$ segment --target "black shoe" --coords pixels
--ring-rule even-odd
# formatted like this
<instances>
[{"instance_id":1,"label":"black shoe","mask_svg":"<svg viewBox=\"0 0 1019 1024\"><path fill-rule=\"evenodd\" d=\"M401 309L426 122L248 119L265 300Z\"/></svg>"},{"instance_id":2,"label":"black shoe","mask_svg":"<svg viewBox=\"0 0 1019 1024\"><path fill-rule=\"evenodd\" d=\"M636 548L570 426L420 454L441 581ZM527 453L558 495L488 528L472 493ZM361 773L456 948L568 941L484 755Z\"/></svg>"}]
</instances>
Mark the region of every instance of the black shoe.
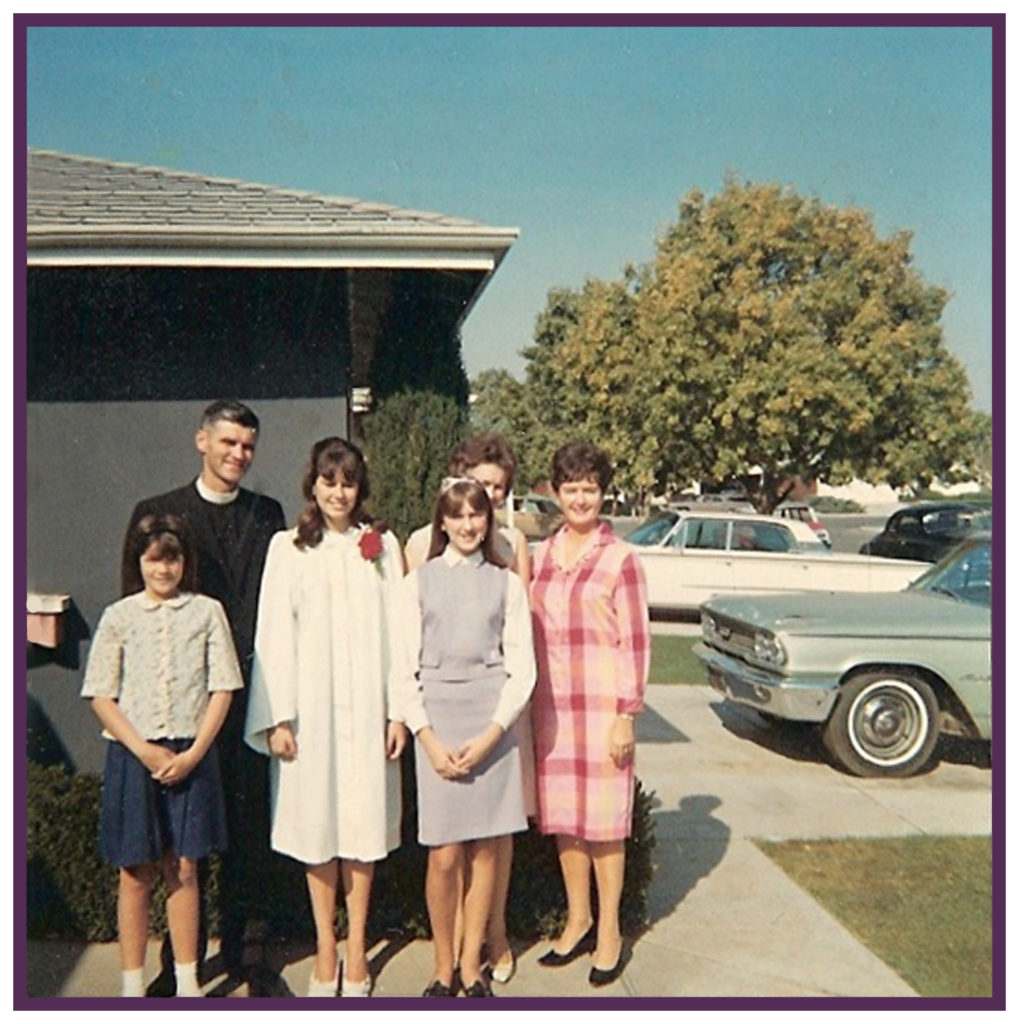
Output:
<instances>
[{"instance_id":1,"label":"black shoe","mask_svg":"<svg viewBox=\"0 0 1019 1024\"><path fill-rule=\"evenodd\" d=\"M552 949L537 959L538 963L544 966L551 967L563 966L573 961L583 954L592 952L596 944L596 927L593 923L587 931L569 952L561 954Z\"/></svg>"},{"instance_id":2,"label":"black shoe","mask_svg":"<svg viewBox=\"0 0 1019 1024\"><path fill-rule=\"evenodd\" d=\"M172 967L168 969L164 968L148 985L146 989L146 996L159 998L174 997L176 993L176 976Z\"/></svg>"},{"instance_id":3,"label":"black shoe","mask_svg":"<svg viewBox=\"0 0 1019 1024\"><path fill-rule=\"evenodd\" d=\"M605 970L595 967L591 968L588 979L590 984L595 987L605 986L617 980L622 974L632 955L632 950L624 944L621 948L617 962L612 968Z\"/></svg>"},{"instance_id":4,"label":"black shoe","mask_svg":"<svg viewBox=\"0 0 1019 1024\"><path fill-rule=\"evenodd\" d=\"M439 980L435 978L426 988L422 994L425 997L454 997L456 994L455 982L448 986L444 984Z\"/></svg>"},{"instance_id":5,"label":"black shoe","mask_svg":"<svg viewBox=\"0 0 1019 1024\"><path fill-rule=\"evenodd\" d=\"M479 978L469 986L464 986L463 991L465 996L474 998L485 997L495 997L491 989L483 979Z\"/></svg>"}]
</instances>

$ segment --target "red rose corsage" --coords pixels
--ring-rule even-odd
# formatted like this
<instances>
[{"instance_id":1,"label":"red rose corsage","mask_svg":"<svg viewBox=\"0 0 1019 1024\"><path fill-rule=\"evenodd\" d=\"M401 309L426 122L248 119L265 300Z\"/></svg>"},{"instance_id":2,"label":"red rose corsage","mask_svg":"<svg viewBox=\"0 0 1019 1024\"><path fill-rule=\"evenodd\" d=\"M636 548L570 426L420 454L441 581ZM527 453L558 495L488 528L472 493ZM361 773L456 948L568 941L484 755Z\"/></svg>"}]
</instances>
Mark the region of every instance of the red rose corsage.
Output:
<instances>
[{"instance_id":1,"label":"red rose corsage","mask_svg":"<svg viewBox=\"0 0 1019 1024\"><path fill-rule=\"evenodd\" d=\"M364 559L374 564L380 575L384 574L383 558L384 548L382 535L388 527L381 523L376 523L362 531L358 541L359 550Z\"/></svg>"}]
</instances>

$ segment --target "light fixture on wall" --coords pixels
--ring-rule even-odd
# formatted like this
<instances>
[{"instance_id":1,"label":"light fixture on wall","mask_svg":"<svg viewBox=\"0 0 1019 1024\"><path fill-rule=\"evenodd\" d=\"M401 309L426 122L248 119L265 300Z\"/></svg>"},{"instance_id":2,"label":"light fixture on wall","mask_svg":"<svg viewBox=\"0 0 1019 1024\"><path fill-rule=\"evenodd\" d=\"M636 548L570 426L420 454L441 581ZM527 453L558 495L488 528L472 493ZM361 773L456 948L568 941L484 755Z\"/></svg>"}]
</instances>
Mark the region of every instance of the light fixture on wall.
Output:
<instances>
[{"instance_id":1,"label":"light fixture on wall","mask_svg":"<svg viewBox=\"0 0 1019 1024\"><path fill-rule=\"evenodd\" d=\"M372 396L371 389L367 387L352 387L350 390L350 411L354 413L365 413L369 411L372 404Z\"/></svg>"}]
</instances>

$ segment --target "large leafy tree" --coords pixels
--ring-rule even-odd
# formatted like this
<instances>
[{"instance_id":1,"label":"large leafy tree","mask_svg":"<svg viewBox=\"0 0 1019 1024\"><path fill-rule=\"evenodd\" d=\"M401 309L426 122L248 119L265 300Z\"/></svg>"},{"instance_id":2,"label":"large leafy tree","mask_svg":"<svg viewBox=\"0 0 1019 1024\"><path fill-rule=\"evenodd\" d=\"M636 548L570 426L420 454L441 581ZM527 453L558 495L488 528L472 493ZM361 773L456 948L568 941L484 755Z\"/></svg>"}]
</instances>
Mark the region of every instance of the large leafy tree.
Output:
<instances>
[{"instance_id":1,"label":"large leafy tree","mask_svg":"<svg viewBox=\"0 0 1019 1024\"><path fill-rule=\"evenodd\" d=\"M866 211L828 206L783 187L729 181L715 198L693 190L681 201L678 220L660 238L651 264L627 271L619 282L587 282L580 291L552 291L527 357L527 397L550 434L583 433L603 444L617 461L620 485L638 493L667 490L693 480L750 476L759 481L758 504L768 510L781 498L788 479L799 475L838 483L857 477L894 486L925 487L935 476L948 481L975 468L987 421L971 410L969 387L962 366L945 348L939 322L948 294L925 283L912 266L907 231L879 238Z\"/></svg>"}]
</instances>

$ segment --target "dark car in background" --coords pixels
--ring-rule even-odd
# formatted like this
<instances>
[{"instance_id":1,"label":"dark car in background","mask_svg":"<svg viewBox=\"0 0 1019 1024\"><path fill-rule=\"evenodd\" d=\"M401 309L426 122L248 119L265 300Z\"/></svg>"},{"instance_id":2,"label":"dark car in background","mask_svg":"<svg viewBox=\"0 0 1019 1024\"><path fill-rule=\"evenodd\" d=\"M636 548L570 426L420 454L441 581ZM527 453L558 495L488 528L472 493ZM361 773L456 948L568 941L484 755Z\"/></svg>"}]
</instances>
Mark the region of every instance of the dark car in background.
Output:
<instances>
[{"instance_id":1,"label":"dark car in background","mask_svg":"<svg viewBox=\"0 0 1019 1024\"><path fill-rule=\"evenodd\" d=\"M859 553L921 561L936 562L962 539L975 530L990 530L990 511L968 502L948 502L926 502L900 509L889 517L882 532L861 546Z\"/></svg>"}]
</instances>

